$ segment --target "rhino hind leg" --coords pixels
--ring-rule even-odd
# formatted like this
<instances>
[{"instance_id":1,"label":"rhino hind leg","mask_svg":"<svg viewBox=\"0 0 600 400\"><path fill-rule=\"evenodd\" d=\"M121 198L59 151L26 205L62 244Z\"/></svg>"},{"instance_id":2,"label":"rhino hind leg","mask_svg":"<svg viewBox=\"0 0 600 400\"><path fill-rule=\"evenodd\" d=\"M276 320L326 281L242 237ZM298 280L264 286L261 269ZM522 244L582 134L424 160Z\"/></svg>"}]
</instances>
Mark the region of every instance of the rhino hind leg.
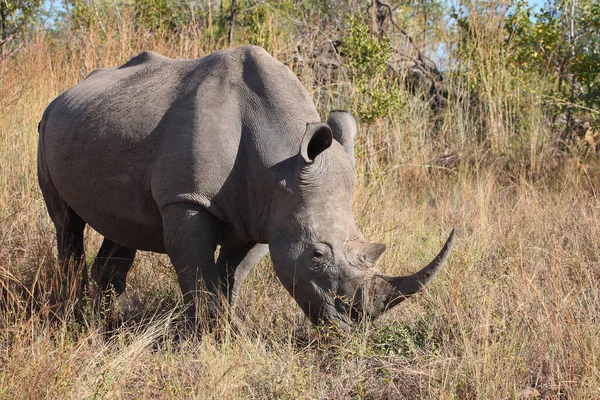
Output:
<instances>
[{"instance_id":1,"label":"rhino hind leg","mask_svg":"<svg viewBox=\"0 0 600 400\"><path fill-rule=\"evenodd\" d=\"M134 249L120 245L106 238L105 238L91 268L91 278L98 284L103 293L112 288L117 296L121 294L125 291L127 274L133 263L136 253L136 249Z\"/></svg>"},{"instance_id":2,"label":"rhino hind leg","mask_svg":"<svg viewBox=\"0 0 600 400\"><path fill-rule=\"evenodd\" d=\"M235 306L237 295L242 284L248 274L254 267L268 252L268 245L264 244L249 243L241 246L222 246L219 255L217 262L217 268L219 271L221 279L221 289L223 294L226 294L231 306Z\"/></svg>"},{"instance_id":3,"label":"rhino hind leg","mask_svg":"<svg viewBox=\"0 0 600 400\"><path fill-rule=\"evenodd\" d=\"M62 270L62 275L59 280L60 288L52 290L53 298L52 302L56 303L80 297L87 283L87 267L85 263L84 240L83 236L86 223L64 200L53 183L46 164L43 148L38 149L38 179L44 200L50 217L56 229L57 248L59 264Z\"/></svg>"},{"instance_id":4,"label":"rhino hind leg","mask_svg":"<svg viewBox=\"0 0 600 400\"><path fill-rule=\"evenodd\" d=\"M59 264L61 265L63 272L61 294L61 300L66 300L74 296L79 297L83 291L87 284L87 266L85 262L84 239L83 235L86 223L69 207L65 206L62 217L53 216L53 220L56 228L57 243Z\"/></svg>"}]
</instances>

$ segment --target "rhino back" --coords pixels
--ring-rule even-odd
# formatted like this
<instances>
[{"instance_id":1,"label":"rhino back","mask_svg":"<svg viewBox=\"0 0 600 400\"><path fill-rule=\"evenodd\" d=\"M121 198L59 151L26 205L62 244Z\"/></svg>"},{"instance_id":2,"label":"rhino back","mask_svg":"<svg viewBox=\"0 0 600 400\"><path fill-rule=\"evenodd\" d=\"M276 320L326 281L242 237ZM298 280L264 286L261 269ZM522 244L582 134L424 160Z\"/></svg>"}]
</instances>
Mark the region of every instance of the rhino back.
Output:
<instances>
[{"instance_id":1,"label":"rhino back","mask_svg":"<svg viewBox=\"0 0 600 400\"><path fill-rule=\"evenodd\" d=\"M119 68L99 70L57 98L48 108L44 116L40 145L50 178L63 199L91 226L110 239L140 249L164 251L160 210L170 203L183 201L201 205L232 226L237 236L253 237L251 219L262 218L256 204L266 199L258 198L270 179L268 168L295 153L307 122L319 118L306 92L288 69L257 48L242 48L218 52L198 60L174 60L151 53L142 53ZM245 203L250 197L256 203L250 207Z\"/></svg>"}]
</instances>

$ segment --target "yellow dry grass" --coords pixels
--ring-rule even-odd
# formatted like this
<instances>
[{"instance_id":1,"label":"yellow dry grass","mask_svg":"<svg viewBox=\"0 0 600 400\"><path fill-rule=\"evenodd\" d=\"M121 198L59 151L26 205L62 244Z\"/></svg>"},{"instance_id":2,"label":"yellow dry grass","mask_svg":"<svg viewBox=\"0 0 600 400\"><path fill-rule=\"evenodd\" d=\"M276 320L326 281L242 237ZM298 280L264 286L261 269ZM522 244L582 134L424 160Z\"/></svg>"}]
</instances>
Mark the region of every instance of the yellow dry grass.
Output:
<instances>
[{"instance_id":1,"label":"yellow dry grass","mask_svg":"<svg viewBox=\"0 0 600 400\"><path fill-rule=\"evenodd\" d=\"M597 160L584 165L578 158L548 159L539 138L549 134L535 111L523 116L531 125L530 153L507 159L485 156L485 150L474 146L468 135L473 129L459 107L448 114L441 134L456 145L459 166L436 165L435 155L443 151L442 139L427 136L432 124L417 100L408 103L406 116L363 128L358 150L359 176L355 197L355 214L366 238L389 245L379 266L388 272L402 275L419 268L435 255L452 226L457 228L457 240L447 267L425 292L347 336L312 328L277 280L267 259L250 274L243 288L237 311L244 321L198 338L181 335L177 329L179 292L167 257L141 253L130 274L122 312L125 324L107 333L101 317L89 317L80 325L69 315L58 320L49 320L45 293L36 293L41 302L32 314L26 311L32 300L26 292L49 287L56 269L54 233L37 186L36 171L37 124L45 107L54 97L98 66L116 66L146 48L175 57L199 57L222 45L214 40L183 33L178 40L135 33L124 21L119 31L102 38L92 30L84 37L62 40L40 34L0 64L0 329L0 398L261 398L484 399L507 398L600 398L600 207L598 200ZM99 246L99 236L89 230L86 234L89 255ZM271 52L285 58L285 44L273 37ZM529 168L506 167L506 163L527 159ZM501 146L504 138L498 135L492 146ZM504 136L512 133L495 124ZM309 74L300 78L310 83Z\"/></svg>"}]
</instances>

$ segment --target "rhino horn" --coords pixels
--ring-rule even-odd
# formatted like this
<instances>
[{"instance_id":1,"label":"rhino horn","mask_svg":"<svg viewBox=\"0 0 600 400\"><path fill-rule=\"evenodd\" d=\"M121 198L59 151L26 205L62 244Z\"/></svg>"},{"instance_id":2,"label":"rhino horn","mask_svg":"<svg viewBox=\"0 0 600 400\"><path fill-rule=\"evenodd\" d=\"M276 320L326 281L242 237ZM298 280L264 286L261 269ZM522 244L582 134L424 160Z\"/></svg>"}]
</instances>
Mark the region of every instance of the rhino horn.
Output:
<instances>
[{"instance_id":1,"label":"rhino horn","mask_svg":"<svg viewBox=\"0 0 600 400\"><path fill-rule=\"evenodd\" d=\"M455 236L455 230L453 229L448 238L444 246L437 256L425 267L419 271L411 275L407 276L391 277L383 275L376 275L371 278L370 292L372 303L370 307L375 316L388 309L393 307L412 295L418 292L434 278L444 265L449 255Z\"/></svg>"}]
</instances>

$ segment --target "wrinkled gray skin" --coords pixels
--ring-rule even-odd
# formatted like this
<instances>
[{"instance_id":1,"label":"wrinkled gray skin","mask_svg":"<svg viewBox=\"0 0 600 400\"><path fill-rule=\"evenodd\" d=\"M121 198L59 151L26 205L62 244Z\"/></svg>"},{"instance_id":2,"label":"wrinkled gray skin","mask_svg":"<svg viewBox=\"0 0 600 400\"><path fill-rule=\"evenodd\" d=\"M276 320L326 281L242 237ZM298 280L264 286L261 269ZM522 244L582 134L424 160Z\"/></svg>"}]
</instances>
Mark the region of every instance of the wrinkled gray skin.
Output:
<instances>
[{"instance_id":1,"label":"wrinkled gray skin","mask_svg":"<svg viewBox=\"0 0 600 400\"><path fill-rule=\"evenodd\" d=\"M83 230L86 223L105 237L90 274L104 291L112 286L118 294L124 291L126 276L138 249L168 254L176 270L185 300L191 305L195 300L200 281L212 294L224 293L232 301L248 271L270 250L277 276L313 323L334 322L345 328L363 316L374 317L417 291L433 277L447 257L453 236L432 264L411 277L387 277L371 270L386 246L366 242L356 224L352 211L354 176L353 140L358 130L353 116L343 111L332 112L327 124L322 123L309 95L289 69L256 46L220 51L198 60L174 60L146 51L118 68L98 70L54 100L46 109L39 127L38 173L41 189L57 233L59 257L65 268L72 268L73 261L83 263ZM195 307L190 306L188 316L195 319ZM221 250L215 262L217 245Z\"/></svg>"}]
</instances>

